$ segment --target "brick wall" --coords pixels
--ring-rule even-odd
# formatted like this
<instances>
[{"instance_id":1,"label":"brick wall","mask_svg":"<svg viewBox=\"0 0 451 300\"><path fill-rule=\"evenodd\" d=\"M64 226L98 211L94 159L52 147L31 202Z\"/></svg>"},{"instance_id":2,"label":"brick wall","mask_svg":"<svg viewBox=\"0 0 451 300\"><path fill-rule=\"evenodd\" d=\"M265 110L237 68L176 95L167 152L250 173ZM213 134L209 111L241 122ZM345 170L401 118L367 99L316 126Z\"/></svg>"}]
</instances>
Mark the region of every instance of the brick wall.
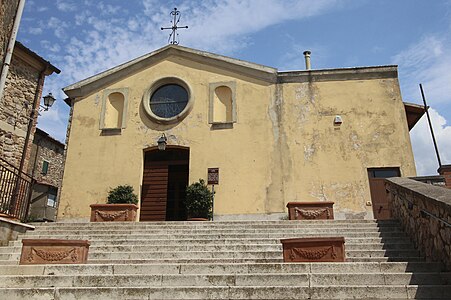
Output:
<instances>
[{"instance_id":1,"label":"brick wall","mask_svg":"<svg viewBox=\"0 0 451 300\"><path fill-rule=\"evenodd\" d=\"M451 165L443 165L438 169L438 173L443 176L445 180L445 184L447 188L451 189Z\"/></svg>"},{"instance_id":2,"label":"brick wall","mask_svg":"<svg viewBox=\"0 0 451 300\"><path fill-rule=\"evenodd\" d=\"M451 272L451 190L436 186L419 182L405 178L391 178L386 180L386 187L389 197L392 202L392 213L394 217L399 220L403 228L410 237L422 255L429 261L442 262L447 270Z\"/></svg>"}]
</instances>

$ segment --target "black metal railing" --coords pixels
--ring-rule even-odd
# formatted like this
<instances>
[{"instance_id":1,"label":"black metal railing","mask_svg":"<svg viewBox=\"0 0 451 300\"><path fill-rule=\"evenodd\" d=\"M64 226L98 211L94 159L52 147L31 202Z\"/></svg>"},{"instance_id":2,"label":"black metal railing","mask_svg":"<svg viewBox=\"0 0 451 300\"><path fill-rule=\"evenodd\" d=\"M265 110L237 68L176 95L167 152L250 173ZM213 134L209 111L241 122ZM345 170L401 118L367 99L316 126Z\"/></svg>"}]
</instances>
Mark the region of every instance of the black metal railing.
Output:
<instances>
[{"instance_id":1,"label":"black metal railing","mask_svg":"<svg viewBox=\"0 0 451 300\"><path fill-rule=\"evenodd\" d=\"M24 222L27 218L32 190L33 180L30 176L23 172L20 172L18 168L17 168L0 157L0 213L16 219L18 219Z\"/></svg>"}]
</instances>

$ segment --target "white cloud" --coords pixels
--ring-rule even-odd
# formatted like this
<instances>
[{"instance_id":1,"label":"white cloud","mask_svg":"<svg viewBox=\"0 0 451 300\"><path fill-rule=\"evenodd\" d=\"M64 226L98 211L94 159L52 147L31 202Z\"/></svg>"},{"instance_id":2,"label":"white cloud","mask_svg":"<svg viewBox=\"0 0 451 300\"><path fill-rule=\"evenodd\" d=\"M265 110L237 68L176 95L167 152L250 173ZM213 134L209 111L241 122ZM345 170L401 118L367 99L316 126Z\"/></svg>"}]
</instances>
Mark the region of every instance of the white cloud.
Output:
<instances>
[{"instance_id":1,"label":"white cloud","mask_svg":"<svg viewBox=\"0 0 451 300\"><path fill-rule=\"evenodd\" d=\"M123 14L124 10L125 9L121 9L121 7L103 3L104 2L101 2L97 4L98 8L104 16L105 15L113 15L121 11Z\"/></svg>"},{"instance_id":2,"label":"white cloud","mask_svg":"<svg viewBox=\"0 0 451 300\"><path fill-rule=\"evenodd\" d=\"M393 57L392 63L399 64L400 78L401 84L405 101L421 103L421 95L419 90L418 83L422 83L424 88L428 106L431 106L430 113L439 149L441 156L442 164L451 164L451 126L448 124L451 119L451 108L448 104L451 100L451 53L451 40L449 37L450 33L448 30L447 34L441 34L431 35L424 37L404 51ZM418 175L432 175L437 174L438 165L434 148L426 117L424 116L411 132L411 137ZM411 84L408 86L403 86L404 81Z\"/></svg>"},{"instance_id":3,"label":"white cloud","mask_svg":"<svg viewBox=\"0 0 451 300\"><path fill-rule=\"evenodd\" d=\"M69 12L77 10L77 4L72 1L68 0L57 0L56 3L56 5L57 9L63 12Z\"/></svg>"},{"instance_id":4,"label":"white cloud","mask_svg":"<svg viewBox=\"0 0 451 300\"><path fill-rule=\"evenodd\" d=\"M181 22L186 22L180 25L189 25L190 29L183 33L183 43L198 48L221 52L232 52L242 48L247 45L245 37L249 34L259 31L270 26L295 19L298 20L313 16L322 14L333 8L337 8L339 4L346 1L337 1L319 0L315 1L295 0L280 1L272 0L256 0L242 1L238 0L218 1L208 0L196 5L190 6L184 3L180 8L183 13ZM168 17L162 13L153 16L158 17L161 24L166 24Z\"/></svg>"},{"instance_id":5,"label":"white cloud","mask_svg":"<svg viewBox=\"0 0 451 300\"><path fill-rule=\"evenodd\" d=\"M38 27L30 27L28 30L29 33L33 35L37 35L42 34L43 30L42 28Z\"/></svg>"},{"instance_id":6,"label":"white cloud","mask_svg":"<svg viewBox=\"0 0 451 300\"><path fill-rule=\"evenodd\" d=\"M428 36L419 40L419 42L413 45L406 50L393 57L392 62L399 65L401 81L418 83L422 83L427 93L428 105L434 105L443 104L450 101L451 89L451 71L451 39L434 36ZM417 98L419 94L418 84L407 86L403 91L405 95L410 98ZM448 31L444 36L449 36L451 31Z\"/></svg>"},{"instance_id":7,"label":"white cloud","mask_svg":"<svg viewBox=\"0 0 451 300\"><path fill-rule=\"evenodd\" d=\"M42 40L40 41L41 47L42 47L52 52L58 52L62 49L61 48L58 43L53 43L47 40Z\"/></svg>"},{"instance_id":8,"label":"white cloud","mask_svg":"<svg viewBox=\"0 0 451 300\"><path fill-rule=\"evenodd\" d=\"M438 164L429 127L426 116L423 116L422 118L411 131L411 137L414 153L416 160L417 173L420 175L437 175ZM441 158L442 164L447 164L451 163L451 126L447 124L445 118L442 116L434 109L429 109L432 125L438 146L439 151Z\"/></svg>"},{"instance_id":9,"label":"white cloud","mask_svg":"<svg viewBox=\"0 0 451 300\"><path fill-rule=\"evenodd\" d=\"M58 27L63 25L63 22L59 19L55 17L51 16L53 17L50 17L47 23L47 26L50 28L54 29L58 28Z\"/></svg>"}]
</instances>

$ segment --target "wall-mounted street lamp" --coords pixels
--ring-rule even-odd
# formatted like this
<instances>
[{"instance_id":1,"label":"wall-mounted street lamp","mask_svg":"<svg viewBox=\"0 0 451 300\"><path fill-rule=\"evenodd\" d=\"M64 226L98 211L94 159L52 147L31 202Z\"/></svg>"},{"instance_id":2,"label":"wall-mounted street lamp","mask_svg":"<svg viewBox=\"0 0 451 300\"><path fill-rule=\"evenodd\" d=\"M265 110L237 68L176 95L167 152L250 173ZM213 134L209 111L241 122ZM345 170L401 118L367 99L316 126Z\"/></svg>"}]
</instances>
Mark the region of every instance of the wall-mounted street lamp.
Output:
<instances>
[{"instance_id":1,"label":"wall-mounted street lamp","mask_svg":"<svg viewBox=\"0 0 451 300\"><path fill-rule=\"evenodd\" d=\"M55 100L56 100L52 94L53 93L49 93L49 94L43 97L44 102L44 106L40 105L40 106L44 111L48 111L50 107L54 104Z\"/></svg>"},{"instance_id":2,"label":"wall-mounted street lamp","mask_svg":"<svg viewBox=\"0 0 451 300\"><path fill-rule=\"evenodd\" d=\"M166 148L167 143L167 139L164 133L163 133L161 137L159 138L157 142L158 146L158 148L160 151L164 151Z\"/></svg>"}]
</instances>

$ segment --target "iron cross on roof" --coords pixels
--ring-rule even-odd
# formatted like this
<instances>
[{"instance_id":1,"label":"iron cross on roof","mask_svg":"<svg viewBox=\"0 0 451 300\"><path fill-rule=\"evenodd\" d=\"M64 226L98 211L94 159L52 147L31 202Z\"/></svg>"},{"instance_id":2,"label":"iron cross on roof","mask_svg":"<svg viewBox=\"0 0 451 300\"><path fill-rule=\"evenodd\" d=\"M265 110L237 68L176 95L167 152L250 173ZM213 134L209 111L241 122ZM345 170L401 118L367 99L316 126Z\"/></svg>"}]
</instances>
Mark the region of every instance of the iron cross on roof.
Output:
<instances>
[{"instance_id":1,"label":"iron cross on roof","mask_svg":"<svg viewBox=\"0 0 451 300\"><path fill-rule=\"evenodd\" d=\"M178 39L177 40L178 36L177 29L183 28L188 29L188 26L178 26L178 23L180 19L181 15L180 10L179 12L175 7L173 11L171 11L170 15L173 16L173 20L171 21L172 25L172 27L161 27L161 30L171 29L172 31L168 39L168 43L176 45L179 44ZM172 37L172 42L171 40Z\"/></svg>"}]
</instances>

